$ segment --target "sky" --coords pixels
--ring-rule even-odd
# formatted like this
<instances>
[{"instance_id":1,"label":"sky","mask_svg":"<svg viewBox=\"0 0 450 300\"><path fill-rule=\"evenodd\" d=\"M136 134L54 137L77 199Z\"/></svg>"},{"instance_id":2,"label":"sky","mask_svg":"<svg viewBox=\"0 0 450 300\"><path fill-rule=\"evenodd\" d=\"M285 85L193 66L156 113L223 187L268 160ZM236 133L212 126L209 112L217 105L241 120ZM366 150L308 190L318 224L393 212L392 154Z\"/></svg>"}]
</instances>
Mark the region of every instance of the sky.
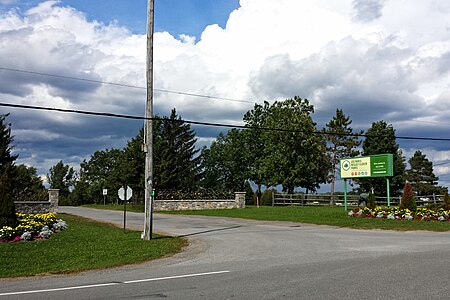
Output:
<instances>
[{"instance_id":1,"label":"sky","mask_svg":"<svg viewBox=\"0 0 450 300\"><path fill-rule=\"evenodd\" d=\"M158 115L168 115L173 107L186 120L242 125L243 115L257 103L286 99L298 96L308 99L315 107L313 118L319 128L324 127L340 107L353 121L353 128L367 130L373 122L384 120L394 127L398 136L450 138L450 2L445 0L186 0L155 0L154 71L154 110ZM146 17L147 0L70 0L52 1L0 0L0 102L143 116L145 109L145 89L102 84L98 82L112 82L145 87ZM139 121L0 107L0 114L9 113L18 162L36 167L41 175L47 174L50 167L62 160L76 168L98 150L124 147L127 141L136 135L143 122ZM435 164L435 174L440 177L439 185L450 186L450 141L399 140L399 144L407 160L419 149ZM208 145L223 128L195 127L199 146ZM80 81L13 71L11 69L81 78L97 82ZM166 91L206 95L230 100L196 97Z\"/></svg>"}]
</instances>

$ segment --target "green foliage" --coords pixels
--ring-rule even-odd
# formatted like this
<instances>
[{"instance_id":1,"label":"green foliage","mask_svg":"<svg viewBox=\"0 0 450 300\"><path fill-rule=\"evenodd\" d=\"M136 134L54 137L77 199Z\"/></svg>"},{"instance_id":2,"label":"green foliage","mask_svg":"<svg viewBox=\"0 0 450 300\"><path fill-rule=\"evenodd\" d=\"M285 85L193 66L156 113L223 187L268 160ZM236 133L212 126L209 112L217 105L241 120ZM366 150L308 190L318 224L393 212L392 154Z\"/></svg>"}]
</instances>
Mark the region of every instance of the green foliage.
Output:
<instances>
[{"instance_id":1,"label":"green foliage","mask_svg":"<svg viewBox=\"0 0 450 300\"><path fill-rule=\"evenodd\" d=\"M266 189L262 194L260 202L260 205L271 206L272 204L272 197L273 193L277 193L277 190L273 188L271 189Z\"/></svg>"},{"instance_id":2,"label":"green foliage","mask_svg":"<svg viewBox=\"0 0 450 300\"><path fill-rule=\"evenodd\" d=\"M370 209L374 209L376 206L376 198L374 194L373 193L369 193L367 201L366 206L367 207Z\"/></svg>"},{"instance_id":3,"label":"green foliage","mask_svg":"<svg viewBox=\"0 0 450 300\"><path fill-rule=\"evenodd\" d=\"M15 209L14 202L11 192L10 185L10 179L8 173L0 174L0 229L4 226L14 227L17 226L17 217L15 213Z\"/></svg>"},{"instance_id":4,"label":"green foliage","mask_svg":"<svg viewBox=\"0 0 450 300\"><path fill-rule=\"evenodd\" d=\"M400 208L401 209L408 209L413 212L417 211L417 207L415 199L413 193L412 186L410 182L406 181L404 188L403 194L401 199Z\"/></svg>"},{"instance_id":5,"label":"green foliage","mask_svg":"<svg viewBox=\"0 0 450 300\"><path fill-rule=\"evenodd\" d=\"M372 123L372 127L367 130L365 139L363 142L363 156L379 154L393 154L393 169L394 175L390 181L390 190L392 195L399 195L403 187L405 167L404 158L398 144L396 142L395 131L392 125L388 125L385 121L380 121ZM362 191L369 192L373 188L376 195L386 195L386 180L383 176L378 178L360 178L355 181L359 184Z\"/></svg>"},{"instance_id":6,"label":"green foliage","mask_svg":"<svg viewBox=\"0 0 450 300\"><path fill-rule=\"evenodd\" d=\"M67 198L70 192L70 188L73 186L74 172L73 168L68 165L65 165L61 159L57 164L50 168L49 173L51 174L47 174L47 178L50 185L50 188L55 189L59 189L60 198Z\"/></svg>"},{"instance_id":7,"label":"green foliage","mask_svg":"<svg viewBox=\"0 0 450 300\"><path fill-rule=\"evenodd\" d=\"M17 218L15 212L14 200L11 187L15 169L14 162L17 158L17 156L11 154L12 148L11 144L13 141L13 137L11 134L11 129L9 124L6 124L5 119L7 115L1 115L0 118L0 227L7 226L14 227L17 223Z\"/></svg>"},{"instance_id":8,"label":"green foliage","mask_svg":"<svg viewBox=\"0 0 450 300\"><path fill-rule=\"evenodd\" d=\"M443 209L448 210L450 210L450 197L448 193L449 192L445 192L444 197Z\"/></svg>"},{"instance_id":9,"label":"green foliage","mask_svg":"<svg viewBox=\"0 0 450 300\"><path fill-rule=\"evenodd\" d=\"M178 116L174 108L171 113L170 117L164 117L163 120L154 123L154 146L153 150L154 158L154 188L157 190L195 190L197 186L196 182L200 173L200 159L197 155L199 151L195 149L196 138L195 137L195 131Z\"/></svg>"},{"instance_id":10,"label":"green foliage","mask_svg":"<svg viewBox=\"0 0 450 300\"><path fill-rule=\"evenodd\" d=\"M329 174L329 180L331 183L331 194L334 195L334 191L336 174L339 170L340 159L348 157L353 157L359 155L359 151L354 148L361 146L362 141L360 141L358 136L352 134L358 135L363 133L363 131L359 131L353 134L353 129L350 126L352 122L349 116L346 117L342 109L337 109L336 114L330 122L326 124L327 128L323 130L326 134L326 138L328 142L327 148L327 152L331 160L331 164Z\"/></svg>"},{"instance_id":11,"label":"green foliage","mask_svg":"<svg viewBox=\"0 0 450 300\"><path fill-rule=\"evenodd\" d=\"M42 180L37 176L37 172L36 168L26 166L22 164L15 167L14 174L11 184L12 195L14 195L15 201L48 201L48 194L46 190L43 185Z\"/></svg>"},{"instance_id":12,"label":"green foliage","mask_svg":"<svg viewBox=\"0 0 450 300\"><path fill-rule=\"evenodd\" d=\"M201 183L202 187L207 188L234 192L239 191L243 191L245 183L248 178L249 164L246 154L244 132L236 129L232 129L225 135L221 133L211 145L209 149L204 148L202 151L202 168L204 169L203 178Z\"/></svg>"},{"instance_id":13,"label":"green foliage","mask_svg":"<svg viewBox=\"0 0 450 300\"><path fill-rule=\"evenodd\" d=\"M255 204L255 199L256 195L251 186L249 182L247 181L244 186L244 191L246 192L245 197L245 204L247 205L251 205Z\"/></svg>"},{"instance_id":14,"label":"green foliage","mask_svg":"<svg viewBox=\"0 0 450 300\"><path fill-rule=\"evenodd\" d=\"M427 159L425 154L424 154L418 149L408 161L411 169L406 170L406 177L408 181L410 181L414 191L416 191L418 195L430 195L440 191L439 187L436 186L439 178L434 175L433 170L433 166L432 162Z\"/></svg>"}]
</instances>

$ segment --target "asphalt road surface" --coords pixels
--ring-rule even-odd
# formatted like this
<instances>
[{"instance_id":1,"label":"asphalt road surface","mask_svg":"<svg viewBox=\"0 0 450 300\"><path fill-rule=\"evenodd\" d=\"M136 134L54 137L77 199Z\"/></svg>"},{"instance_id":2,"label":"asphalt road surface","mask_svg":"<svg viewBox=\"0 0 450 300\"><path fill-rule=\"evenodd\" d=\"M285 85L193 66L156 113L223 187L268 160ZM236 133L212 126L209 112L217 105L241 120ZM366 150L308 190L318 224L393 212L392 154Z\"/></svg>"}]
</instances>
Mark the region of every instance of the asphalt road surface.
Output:
<instances>
[{"instance_id":1,"label":"asphalt road surface","mask_svg":"<svg viewBox=\"0 0 450 300\"><path fill-rule=\"evenodd\" d=\"M450 299L450 232L440 233L420 231L410 232L399 232L376 230L358 230L284 222L268 222L197 216L179 216L154 214L154 230L158 232L187 237L192 244L185 251L172 257L146 263L104 270L84 272L77 274L0 280L0 299L225 299ZM123 212L70 207L62 207L61 211L123 226ZM143 214L127 213L127 228L143 229Z\"/></svg>"}]
</instances>

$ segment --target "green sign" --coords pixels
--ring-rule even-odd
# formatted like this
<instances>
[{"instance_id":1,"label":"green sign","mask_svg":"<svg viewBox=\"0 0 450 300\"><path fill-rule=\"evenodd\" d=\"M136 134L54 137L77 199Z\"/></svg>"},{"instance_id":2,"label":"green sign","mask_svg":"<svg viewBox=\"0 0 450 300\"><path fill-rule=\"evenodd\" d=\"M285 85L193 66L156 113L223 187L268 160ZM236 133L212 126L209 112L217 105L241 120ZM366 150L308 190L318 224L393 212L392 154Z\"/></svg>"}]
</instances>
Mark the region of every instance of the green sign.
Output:
<instances>
[{"instance_id":1,"label":"green sign","mask_svg":"<svg viewBox=\"0 0 450 300\"><path fill-rule=\"evenodd\" d=\"M340 173L342 179L349 178L374 177L384 177L393 176L393 154L381 154L379 155L373 155L364 157L346 158L340 160Z\"/></svg>"}]
</instances>

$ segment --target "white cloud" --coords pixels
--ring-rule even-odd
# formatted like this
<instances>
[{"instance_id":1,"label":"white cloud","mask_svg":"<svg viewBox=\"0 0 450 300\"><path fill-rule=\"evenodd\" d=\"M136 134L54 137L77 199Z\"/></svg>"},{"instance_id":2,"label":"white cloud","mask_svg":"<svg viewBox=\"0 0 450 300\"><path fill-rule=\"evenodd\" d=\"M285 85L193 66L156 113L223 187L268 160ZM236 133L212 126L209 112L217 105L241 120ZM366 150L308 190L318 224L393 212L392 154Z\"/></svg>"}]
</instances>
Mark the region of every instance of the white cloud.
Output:
<instances>
[{"instance_id":1,"label":"white cloud","mask_svg":"<svg viewBox=\"0 0 450 300\"><path fill-rule=\"evenodd\" d=\"M354 125L367 129L373 121L384 119L405 135L447 135L447 127L418 121L444 122L450 112L450 5L445 1L414 0L414 5L405 0L320 0L314 1L274 0L241 0L241 7L232 12L225 28L214 25L207 26L199 40L186 35L175 38L167 32L155 32L154 60L155 88L238 99L263 101L298 96L309 98L316 107L315 117L321 126L330 119L338 106L355 120ZM87 20L83 12L64 6L63 2L46 1L22 14L14 10L0 14L0 66L110 82L118 82L145 87L146 36L133 34L116 23L105 24ZM74 163L100 149L123 146L127 139L135 135L142 122L64 114L13 110L11 117L23 158L42 168L54 160L65 159ZM144 115L145 90L63 79L0 70L0 98L6 102L138 115ZM174 106L185 119L231 123L240 123L244 114L253 104L207 99L157 91L155 95L155 112L167 115ZM427 143L416 146L438 150L443 160L450 157L448 144ZM26 134L39 136L38 131L57 141L50 145L44 143L36 144ZM208 143L217 130L199 128L202 144ZM408 144L406 149L415 148Z\"/></svg>"}]
</instances>

